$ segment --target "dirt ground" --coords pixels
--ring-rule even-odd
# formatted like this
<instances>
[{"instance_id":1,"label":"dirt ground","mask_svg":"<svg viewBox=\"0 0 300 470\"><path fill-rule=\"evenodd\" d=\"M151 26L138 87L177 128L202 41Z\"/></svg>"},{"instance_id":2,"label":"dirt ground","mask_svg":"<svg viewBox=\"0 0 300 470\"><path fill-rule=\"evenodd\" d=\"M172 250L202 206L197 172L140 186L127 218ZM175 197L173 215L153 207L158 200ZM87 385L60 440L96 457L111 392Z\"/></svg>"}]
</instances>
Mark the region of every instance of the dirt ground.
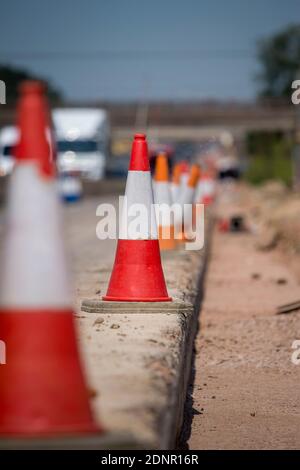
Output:
<instances>
[{"instance_id":1,"label":"dirt ground","mask_svg":"<svg viewBox=\"0 0 300 470\"><path fill-rule=\"evenodd\" d=\"M275 251L257 251L255 235L247 233L220 233L216 227L213 237L211 255L206 281L205 294L200 317L200 328L196 341L194 373L186 408L186 419L183 440L190 449L300 449L300 365L292 364L292 343L300 338L300 311L283 315L276 315L276 306L300 299L299 279L292 268L297 263L287 263L288 258ZM226 207L221 205L219 212L226 212Z\"/></svg>"}]
</instances>

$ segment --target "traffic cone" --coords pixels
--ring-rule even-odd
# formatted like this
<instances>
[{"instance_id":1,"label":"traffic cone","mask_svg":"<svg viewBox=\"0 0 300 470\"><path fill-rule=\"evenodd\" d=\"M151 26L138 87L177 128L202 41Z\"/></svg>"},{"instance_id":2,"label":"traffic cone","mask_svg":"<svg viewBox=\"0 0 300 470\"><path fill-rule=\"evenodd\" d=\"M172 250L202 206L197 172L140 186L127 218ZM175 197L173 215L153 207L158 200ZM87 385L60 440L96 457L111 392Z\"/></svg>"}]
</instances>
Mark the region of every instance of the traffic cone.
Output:
<instances>
[{"instance_id":1,"label":"traffic cone","mask_svg":"<svg viewBox=\"0 0 300 470\"><path fill-rule=\"evenodd\" d=\"M198 187L200 188L197 190L199 201L205 205L209 205L212 204L215 198L215 194L216 190L215 185L215 181L211 173L212 172L207 171L202 174Z\"/></svg>"},{"instance_id":2,"label":"traffic cone","mask_svg":"<svg viewBox=\"0 0 300 470\"><path fill-rule=\"evenodd\" d=\"M182 220L179 226L179 235L176 236L180 242L186 241L188 240L185 235L185 231L187 232L189 228L189 220L192 224L193 216L193 206L195 190L200 174L200 170L199 165L193 164L191 168L187 184L183 187L180 194L179 203L181 205L183 213L185 216L185 221ZM187 208L183 207L187 204Z\"/></svg>"},{"instance_id":3,"label":"traffic cone","mask_svg":"<svg viewBox=\"0 0 300 470\"><path fill-rule=\"evenodd\" d=\"M203 184L203 173L201 172L195 189L194 196L194 203L197 204L202 203Z\"/></svg>"},{"instance_id":4,"label":"traffic cone","mask_svg":"<svg viewBox=\"0 0 300 470\"><path fill-rule=\"evenodd\" d=\"M20 93L22 97L19 104L17 115L17 127L20 133L19 141L16 146L15 156L19 162L25 160L32 159L31 154L36 155L39 160L39 169L49 176L54 174L54 166L52 160L49 127L50 123L49 112L47 108L47 103L45 97L45 87L42 82L29 80L23 82L20 88ZM31 117L28 119L28 114Z\"/></svg>"},{"instance_id":5,"label":"traffic cone","mask_svg":"<svg viewBox=\"0 0 300 470\"><path fill-rule=\"evenodd\" d=\"M125 192L127 207L123 208L120 231L121 235L118 242L115 260L107 292L103 299L109 301L139 301L150 302L172 300L168 295L162 268L157 234L151 178L146 138L144 134L136 134L133 143ZM127 226L130 222L128 214L131 206L140 203L145 207L148 219L147 227L143 229L143 233L136 239L134 234L128 234Z\"/></svg>"},{"instance_id":6,"label":"traffic cone","mask_svg":"<svg viewBox=\"0 0 300 470\"><path fill-rule=\"evenodd\" d=\"M182 192L186 186L187 186L190 174L190 168L189 164L186 160L182 160L181 162L180 160L180 193L182 193Z\"/></svg>"},{"instance_id":7,"label":"traffic cone","mask_svg":"<svg viewBox=\"0 0 300 470\"><path fill-rule=\"evenodd\" d=\"M172 180L170 188L171 188L171 194L172 202L176 203L178 201L180 190L180 182L181 170L181 166L178 162L177 164L175 164L173 171Z\"/></svg>"},{"instance_id":8,"label":"traffic cone","mask_svg":"<svg viewBox=\"0 0 300 470\"><path fill-rule=\"evenodd\" d=\"M179 202L183 207L184 205L185 204L192 204L194 199L195 189L197 185L200 174L200 169L198 165L197 164L193 164L191 168L187 182L187 183L183 188L180 195Z\"/></svg>"},{"instance_id":9,"label":"traffic cone","mask_svg":"<svg viewBox=\"0 0 300 470\"><path fill-rule=\"evenodd\" d=\"M170 250L175 248L174 231L174 221L170 219L171 214L170 210L171 204L171 197L169 183L169 177L168 162L166 154L160 153L156 160L155 172L154 176L155 184L154 198L156 204L161 206L159 214L161 220L157 220L159 231L159 245L161 250Z\"/></svg>"},{"instance_id":10,"label":"traffic cone","mask_svg":"<svg viewBox=\"0 0 300 470\"><path fill-rule=\"evenodd\" d=\"M32 95L30 101L30 107L32 111L32 119L36 119L35 114L35 110L38 110L38 114L40 122L43 122L47 143L42 145L48 145L48 158L43 163L46 173L54 173L55 169L56 151L56 144L52 125L50 112L45 96L46 88L43 82L33 80L29 80L22 83L21 87L24 91L28 90ZM27 158L27 145L34 145L33 143L36 138L33 130L32 130L30 125L27 131L23 137L19 141L15 147L15 158ZM23 122L23 118L21 115L17 124L17 129L26 128L26 121ZM37 91L39 98L35 99L34 91ZM38 147L40 144L38 140L35 143ZM33 135L30 135L32 131Z\"/></svg>"},{"instance_id":11,"label":"traffic cone","mask_svg":"<svg viewBox=\"0 0 300 470\"><path fill-rule=\"evenodd\" d=\"M8 196L7 219L7 232L4 246L0 282L0 337L6 344L7 364L0 367L0 436L25 438L38 436L75 435L99 431L93 421L76 342L72 302L65 262L56 188L45 129L45 100L42 86L36 82L25 82L22 86L17 113L20 133L16 164L11 178Z\"/></svg>"}]
</instances>

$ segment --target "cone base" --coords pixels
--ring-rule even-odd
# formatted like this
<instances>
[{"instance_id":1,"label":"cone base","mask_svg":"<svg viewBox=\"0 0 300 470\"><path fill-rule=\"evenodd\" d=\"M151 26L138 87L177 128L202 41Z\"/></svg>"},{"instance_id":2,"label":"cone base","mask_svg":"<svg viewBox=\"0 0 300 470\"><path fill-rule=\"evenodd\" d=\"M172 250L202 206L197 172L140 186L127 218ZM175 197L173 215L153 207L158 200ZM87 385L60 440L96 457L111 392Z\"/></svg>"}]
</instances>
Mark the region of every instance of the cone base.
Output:
<instances>
[{"instance_id":1,"label":"cone base","mask_svg":"<svg viewBox=\"0 0 300 470\"><path fill-rule=\"evenodd\" d=\"M25 438L39 436L94 434L102 431L93 420L89 404L88 390L85 385L77 347L73 314L71 310L15 310L1 309L0 314L0 323L1 339L5 342L7 354L7 363L0 368L0 436L17 437Z\"/></svg>"},{"instance_id":2,"label":"cone base","mask_svg":"<svg viewBox=\"0 0 300 470\"><path fill-rule=\"evenodd\" d=\"M210 205L214 202L214 198L210 196L204 196L202 199L202 203L205 205Z\"/></svg>"},{"instance_id":3,"label":"cone base","mask_svg":"<svg viewBox=\"0 0 300 470\"><path fill-rule=\"evenodd\" d=\"M102 300L107 301L111 301L130 302L159 302L172 301L172 297L165 297L157 298L159 297L153 298L144 298L124 297L116 297L108 296L104 296L103 295Z\"/></svg>"},{"instance_id":4,"label":"cone base","mask_svg":"<svg viewBox=\"0 0 300 470\"><path fill-rule=\"evenodd\" d=\"M107 292L103 299L108 301L141 302L159 302L172 300L168 294L162 268L158 240L128 240L120 239L118 243L114 266L112 272Z\"/></svg>"}]
</instances>

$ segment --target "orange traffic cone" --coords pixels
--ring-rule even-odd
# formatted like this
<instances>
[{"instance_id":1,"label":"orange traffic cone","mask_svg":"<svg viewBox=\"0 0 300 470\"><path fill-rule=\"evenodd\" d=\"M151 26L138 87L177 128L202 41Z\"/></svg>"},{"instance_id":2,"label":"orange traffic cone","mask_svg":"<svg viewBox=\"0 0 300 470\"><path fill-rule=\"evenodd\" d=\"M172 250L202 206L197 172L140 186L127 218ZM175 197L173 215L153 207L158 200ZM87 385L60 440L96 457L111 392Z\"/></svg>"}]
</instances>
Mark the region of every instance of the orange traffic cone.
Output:
<instances>
[{"instance_id":1,"label":"orange traffic cone","mask_svg":"<svg viewBox=\"0 0 300 470\"><path fill-rule=\"evenodd\" d=\"M58 201L46 133L46 104L42 86L37 82L25 82L22 87L17 113L20 130L20 141L18 147L16 165L11 178L8 197L7 230L1 267L0 298L0 326L1 338L6 344L7 364L0 368L0 435L8 437L27 437L92 433L98 430L93 420L77 347L70 289L66 270L58 210Z\"/></svg>"},{"instance_id":2,"label":"orange traffic cone","mask_svg":"<svg viewBox=\"0 0 300 470\"><path fill-rule=\"evenodd\" d=\"M159 245L161 250L170 250L175 248L174 231L174 221L170 220L171 214L170 210L171 204L171 198L169 182L169 177L168 162L166 154L160 153L156 159L155 174L154 173L155 189L154 193L155 199L155 203L160 207L158 220L159 236Z\"/></svg>"},{"instance_id":3,"label":"orange traffic cone","mask_svg":"<svg viewBox=\"0 0 300 470\"><path fill-rule=\"evenodd\" d=\"M146 138L144 134L136 134L133 143L125 194L127 207L123 208L120 233L115 260L106 296L102 300L113 301L170 301L171 299L168 295L162 268L157 234L151 178ZM138 237L133 233L129 233L128 227L130 208L137 204L141 204L147 215L148 220Z\"/></svg>"}]
</instances>

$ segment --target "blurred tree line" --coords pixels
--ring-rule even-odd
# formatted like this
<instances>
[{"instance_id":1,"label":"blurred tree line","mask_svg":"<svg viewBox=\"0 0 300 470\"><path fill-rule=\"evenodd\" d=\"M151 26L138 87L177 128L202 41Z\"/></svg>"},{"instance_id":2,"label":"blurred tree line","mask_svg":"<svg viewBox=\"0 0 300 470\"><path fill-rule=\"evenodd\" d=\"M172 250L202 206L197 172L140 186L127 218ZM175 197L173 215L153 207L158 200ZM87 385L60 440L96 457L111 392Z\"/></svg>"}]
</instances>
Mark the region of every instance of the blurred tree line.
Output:
<instances>
[{"instance_id":1,"label":"blurred tree line","mask_svg":"<svg viewBox=\"0 0 300 470\"><path fill-rule=\"evenodd\" d=\"M300 78L300 25L292 25L269 38L258 41L258 58L261 68L261 72L257 78L260 83L260 97L276 99L277 98L285 100L291 104L291 84L296 78Z\"/></svg>"},{"instance_id":2,"label":"blurred tree line","mask_svg":"<svg viewBox=\"0 0 300 470\"><path fill-rule=\"evenodd\" d=\"M260 84L259 95L259 99L271 104L283 103L293 106L291 100L292 89L291 84L296 79L300 79L300 25L292 25L268 38L258 41L257 54L261 69L261 72L257 78ZM250 182L255 184L262 182L267 179L279 179L289 185L292 183L292 157L293 143L291 137L279 132L257 132L248 134L247 143L247 148L250 159L250 164L245 176Z\"/></svg>"},{"instance_id":3,"label":"blurred tree line","mask_svg":"<svg viewBox=\"0 0 300 470\"><path fill-rule=\"evenodd\" d=\"M259 184L268 179L279 180L283 181L286 185L290 186L292 183L292 158L291 158L293 147L292 140L283 133L281 132L253 132L248 134L247 139L247 148L250 159L250 163L245 175L247 180L253 184Z\"/></svg>"},{"instance_id":4,"label":"blurred tree line","mask_svg":"<svg viewBox=\"0 0 300 470\"><path fill-rule=\"evenodd\" d=\"M37 80L41 80L47 86L48 97L51 102L58 102L62 100L62 95L60 91L52 85L49 81L42 78L22 68L17 67L8 65L0 65L0 79L4 81L6 86L6 102L9 106L13 106L16 102L18 95L18 87L22 81L32 79Z\"/></svg>"}]
</instances>

